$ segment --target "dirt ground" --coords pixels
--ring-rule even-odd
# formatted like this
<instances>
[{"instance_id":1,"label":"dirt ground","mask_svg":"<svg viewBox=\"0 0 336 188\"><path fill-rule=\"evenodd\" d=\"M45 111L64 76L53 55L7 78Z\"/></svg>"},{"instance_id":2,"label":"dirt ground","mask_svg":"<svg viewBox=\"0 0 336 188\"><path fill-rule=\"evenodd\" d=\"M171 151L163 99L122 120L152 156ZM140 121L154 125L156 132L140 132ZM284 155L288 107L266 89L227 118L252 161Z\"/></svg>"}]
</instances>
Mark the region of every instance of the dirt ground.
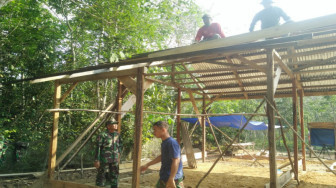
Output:
<instances>
[{"instance_id":1,"label":"dirt ground","mask_svg":"<svg viewBox=\"0 0 336 188\"><path fill-rule=\"evenodd\" d=\"M241 157L227 157L223 160L220 160L209 175L204 180L200 185L200 187L213 188L225 187L226 188L247 188L264 187L265 184L269 182L269 163L265 156L258 159L259 164L251 160L246 155ZM330 172L316 159L309 158L307 161L307 172L302 171L302 166L300 166L299 177L300 183L298 186L296 181L292 180L284 187L290 188L294 187L305 188L336 188L336 176ZM186 188L194 188L213 164L215 157L209 157L204 163L198 160L196 169L190 169L187 167L187 163L184 163L184 171L185 177L184 184ZM61 174L60 179L66 181L76 182L81 184L94 185L96 172L93 170L87 170L82 178L79 172L65 173ZM151 166L149 170L142 174L140 180L140 186L145 188L154 186L159 177L159 172L160 164ZM132 179L132 163L124 163L120 165L120 188L127 188L131 187ZM6 188L19 187L31 187L37 180L33 183L32 180L22 179L15 179L15 182L7 180L0 180L0 187ZM278 157L277 162L278 166L288 161L283 157ZM335 163L336 165L336 160L324 160L327 165L330 166ZM289 166L279 171L279 175L291 168ZM143 161L145 164L147 161Z\"/></svg>"}]
</instances>

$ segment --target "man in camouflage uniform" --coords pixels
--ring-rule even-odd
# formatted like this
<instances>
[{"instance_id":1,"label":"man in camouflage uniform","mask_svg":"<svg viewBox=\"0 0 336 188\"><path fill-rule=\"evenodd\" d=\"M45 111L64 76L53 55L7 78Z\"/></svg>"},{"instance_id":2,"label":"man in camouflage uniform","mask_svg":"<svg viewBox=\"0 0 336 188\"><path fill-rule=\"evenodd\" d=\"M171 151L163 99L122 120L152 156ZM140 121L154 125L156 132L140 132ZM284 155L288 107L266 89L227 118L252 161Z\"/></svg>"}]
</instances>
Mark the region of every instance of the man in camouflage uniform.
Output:
<instances>
[{"instance_id":1,"label":"man in camouflage uniform","mask_svg":"<svg viewBox=\"0 0 336 188\"><path fill-rule=\"evenodd\" d=\"M107 131L100 133L97 139L97 145L94 165L98 170L96 181L96 186L105 186L105 180L111 184L111 188L118 188L119 166L120 157L122 150L122 143L121 138L117 130L118 126L118 122L114 122L108 121L106 124Z\"/></svg>"}]
</instances>

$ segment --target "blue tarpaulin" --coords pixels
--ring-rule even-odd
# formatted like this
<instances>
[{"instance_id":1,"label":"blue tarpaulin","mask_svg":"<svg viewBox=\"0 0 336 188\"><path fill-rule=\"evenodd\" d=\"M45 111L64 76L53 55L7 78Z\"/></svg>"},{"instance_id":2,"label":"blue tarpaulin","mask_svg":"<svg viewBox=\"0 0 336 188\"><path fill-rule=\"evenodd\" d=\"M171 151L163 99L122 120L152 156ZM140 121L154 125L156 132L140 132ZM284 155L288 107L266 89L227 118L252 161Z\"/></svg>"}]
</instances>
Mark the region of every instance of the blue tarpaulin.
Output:
<instances>
[{"instance_id":1,"label":"blue tarpaulin","mask_svg":"<svg viewBox=\"0 0 336 188\"><path fill-rule=\"evenodd\" d=\"M210 121L214 126L219 127L230 127L239 129L242 128L247 121L245 117L242 115L231 115L227 116L221 116L209 117ZM245 129L248 130L267 130L267 126L264 122L250 121L248 125L247 125ZM180 118L183 120L190 123L194 124L196 123L198 119L196 118ZM206 126L209 126L208 122L206 120Z\"/></svg>"},{"instance_id":2,"label":"blue tarpaulin","mask_svg":"<svg viewBox=\"0 0 336 188\"><path fill-rule=\"evenodd\" d=\"M311 138L311 145L316 146L333 146L335 145L335 141L334 130L332 129L323 129L311 128L310 136Z\"/></svg>"}]
</instances>

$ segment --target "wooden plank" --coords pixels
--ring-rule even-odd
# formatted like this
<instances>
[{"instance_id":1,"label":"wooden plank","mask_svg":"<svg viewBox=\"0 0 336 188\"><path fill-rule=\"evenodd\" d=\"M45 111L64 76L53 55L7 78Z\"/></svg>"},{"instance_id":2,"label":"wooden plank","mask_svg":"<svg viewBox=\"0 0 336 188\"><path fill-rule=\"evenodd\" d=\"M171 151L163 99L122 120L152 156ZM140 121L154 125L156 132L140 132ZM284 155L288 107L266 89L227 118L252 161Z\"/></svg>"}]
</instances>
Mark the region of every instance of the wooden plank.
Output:
<instances>
[{"instance_id":1,"label":"wooden plank","mask_svg":"<svg viewBox=\"0 0 336 188\"><path fill-rule=\"evenodd\" d=\"M268 132L269 154L270 177L270 187L274 188L278 187L277 172L276 157L276 152L275 131L275 124L274 111L271 107L270 104L267 103L268 127ZM274 99L274 57L273 50L267 49L267 95L267 99L273 103Z\"/></svg>"},{"instance_id":2,"label":"wooden plank","mask_svg":"<svg viewBox=\"0 0 336 188\"><path fill-rule=\"evenodd\" d=\"M129 111L133 106L136 102L136 97L133 93L133 95L131 95L128 99L122 106L121 111ZM153 83L154 82L150 80L146 80L144 84L144 93ZM121 113L121 118L123 118L126 113Z\"/></svg>"},{"instance_id":3,"label":"wooden plank","mask_svg":"<svg viewBox=\"0 0 336 188\"><path fill-rule=\"evenodd\" d=\"M282 70L280 66L278 66L275 72L274 81L274 87L273 94L275 94L278 86Z\"/></svg>"},{"instance_id":4,"label":"wooden plank","mask_svg":"<svg viewBox=\"0 0 336 188\"><path fill-rule=\"evenodd\" d=\"M90 185L79 184L77 183L64 181L56 180L49 180L47 184L48 184L47 188L97 188L96 186Z\"/></svg>"},{"instance_id":5,"label":"wooden plank","mask_svg":"<svg viewBox=\"0 0 336 188\"><path fill-rule=\"evenodd\" d=\"M304 116L303 99L303 91L301 90L299 91L300 99L300 120L301 136L304 140L305 138L305 133L304 120ZM301 143L302 149L302 163L303 171L306 171L306 152L305 145L302 141Z\"/></svg>"},{"instance_id":6,"label":"wooden plank","mask_svg":"<svg viewBox=\"0 0 336 188\"><path fill-rule=\"evenodd\" d=\"M119 71L112 71L109 69L103 69L101 70L96 70L78 73L72 74L67 76L67 78L64 78L60 80L60 83L64 84L76 82L92 81L96 80L107 79L115 78L123 76L132 76L136 75L136 69L125 70ZM37 83L37 81L34 82Z\"/></svg>"},{"instance_id":7,"label":"wooden plank","mask_svg":"<svg viewBox=\"0 0 336 188\"><path fill-rule=\"evenodd\" d=\"M143 113L144 85L144 68L138 68L137 79L136 103L135 120L134 140L133 159L133 167L132 184L132 188L139 188L140 186L140 171L141 159L141 155L142 137Z\"/></svg>"},{"instance_id":8,"label":"wooden plank","mask_svg":"<svg viewBox=\"0 0 336 188\"><path fill-rule=\"evenodd\" d=\"M332 122L312 122L308 123L308 125L309 129L313 128L324 129L334 129L334 127L336 124L336 123Z\"/></svg>"},{"instance_id":9,"label":"wooden plank","mask_svg":"<svg viewBox=\"0 0 336 188\"><path fill-rule=\"evenodd\" d=\"M182 122L181 130L182 134L183 144L184 146L187 159L189 169L190 168L197 168L197 164L194 153L193 148L190 137L189 136L188 130L188 126L186 122L184 122L183 124Z\"/></svg>"},{"instance_id":10,"label":"wooden plank","mask_svg":"<svg viewBox=\"0 0 336 188\"><path fill-rule=\"evenodd\" d=\"M60 100L60 103L62 103L71 92L76 86L77 86L78 82L74 82L76 83L73 83L70 87L62 96Z\"/></svg>"},{"instance_id":11,"label":"wooden plank","mask_svg":"<svg viewBox=\"0 0 336 188\"><path fill-rule=\"evenodd\" d=\"M198 120L202 127L202 123L204 119L202 119L203 115L202 117L200 112L201 111L199 111L195 101L194 98L193 93L189 92L188 92L191 102L193 106L193 108L197 116ZM205 159L205 141L206 143L205 134L205 127L203 131L203 126L202 128L202 136L203 134L202 139L202 160L204 163Z\"/></svg>"},{"instance_id":12,"label":"wooden plank","mask_svg":"<svg viewBox=\"0 0 336 188\"><path fill-rule=\"evenodd\" d=\"M226 47L249 42L256 41L263 38L272 38L294 32L302 31L307 30L311 30L317 28L333 25L335 25L336 19L336 15L334 14L332 15L326 16L302 21L298 22L289 23L261 30L249 33L246 33L234 36L196 44L189 46L177 48L149 54L148 57L152 58L156 57L160 57L172 55L188 53L193 52L210 49Z\"/></svg>"},{"instance_id":13,"label":"wooden plank","mask_svg":"<svg viewBox=\"0 0 336 188\"><path fill-rule=\"evenodd\" d=\"M56 153L57 149L58 133L59 116L59 112L54 112L53 115L53 123L51 135L50 140L49 156L48 167L48 177L49 179L53 179L56 165ZM55 81L54 96L54 108L60 108L60 107L61 101L60 103L61 95L61 83L60 85L58 81Z\"/></svg>"},{"instance_id":14,"label":"wooden plank","mask_svg":"<svg viewBox=\"0 0 336 188\"><path fill-rule=\"evenodd\" d=\"M295 77L293 80L293 84L292 95L293 93L292 101L293 119L293 127L295 131L296 132L297 132L297 105L298 107L297 100L297 91L295 79L296 81ZM294 169L295 179L298 180L298 139L296 134L297 133L293 133L293 141L294 161Z\"/></svg>"},{"instance_id":15,"label":"wooden plank","mask_svg":"<svg viewBox=\"0 0 336 188\"><path fill-rule=\"evenodd\" d=\"M136 83L136 79L135 81L132 77L128 76L121 76L123 77L118 77L118 80L128 89L135 95L136 95L136 87L137 89Z\"/></svg>"},{"instance_id":16,"label":"wooden plank","mask_svg":"<svg viewBox=\"0 0 336 188\"><path fill-rule=\"evenodd\" d=\"M292 171L290 170L291 171L284 172L278 179L278 183L277 187L284 187L290 180L291 182L292 176ZM268 182L265 186L265 188L272 188Z\"/></svg>"}]
</instances>

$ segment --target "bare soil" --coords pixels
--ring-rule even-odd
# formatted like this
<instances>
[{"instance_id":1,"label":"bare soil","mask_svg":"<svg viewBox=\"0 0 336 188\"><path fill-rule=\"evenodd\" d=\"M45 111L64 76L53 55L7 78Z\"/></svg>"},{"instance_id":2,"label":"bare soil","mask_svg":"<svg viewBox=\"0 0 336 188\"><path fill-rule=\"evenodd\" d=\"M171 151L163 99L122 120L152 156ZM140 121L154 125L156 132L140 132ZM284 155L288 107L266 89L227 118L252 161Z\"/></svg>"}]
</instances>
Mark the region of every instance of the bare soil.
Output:
<instances>
[{"instance_id":1,"label":"bare soil","mask_svg":"<svg viewBox=\"0 0 336 188\"><path fill-rule=\"evenodd\" d=\"M248 156L241 156L239 157L227 157L223 160L220 160L209 175L204 180L200 185L200 187L213 188L218 188L222 187L229 188L236 188L240 187L247 188L264 187L265 184L269 182L269 165L267 157L259 157L258 160L259 164L255 162ZM285 187L290 188L294 187L305 188L336 188L336 176L330 172L316 159L308 158L306 163L307 165L307 171L302 171L302 165L299 169L299 175L300 185L293 178ZM186 162L184 165L184 171L185 177L184 184L186 188L194 188L214 163L216 156L210 156L204 163L198 159L197 168L193 169L188 168ZM87 170L82 177L79 171L69 173L62 173L59 179L66 181L76 182L81 184L94 185L96 173L96 170ZM141 187L154 187L159 177L159 173L160 164L152 166L143 174L141 174L140 183ZM17 178L13 180L8 180L0 179L0 188L25 187L30 187L40 180L24 178ZM132 163L124 163L120 165L120 188L127 188L131 187L132 181ZM288 161L285 157L278 156L277 161L278 166ZM336 160L324 160L327 165L330 166L336 162ZM290 170L290 165L287 167L280 170L279 173ZM145 164L147 161L143 161Z\"/></svg>"}]
</instances>

